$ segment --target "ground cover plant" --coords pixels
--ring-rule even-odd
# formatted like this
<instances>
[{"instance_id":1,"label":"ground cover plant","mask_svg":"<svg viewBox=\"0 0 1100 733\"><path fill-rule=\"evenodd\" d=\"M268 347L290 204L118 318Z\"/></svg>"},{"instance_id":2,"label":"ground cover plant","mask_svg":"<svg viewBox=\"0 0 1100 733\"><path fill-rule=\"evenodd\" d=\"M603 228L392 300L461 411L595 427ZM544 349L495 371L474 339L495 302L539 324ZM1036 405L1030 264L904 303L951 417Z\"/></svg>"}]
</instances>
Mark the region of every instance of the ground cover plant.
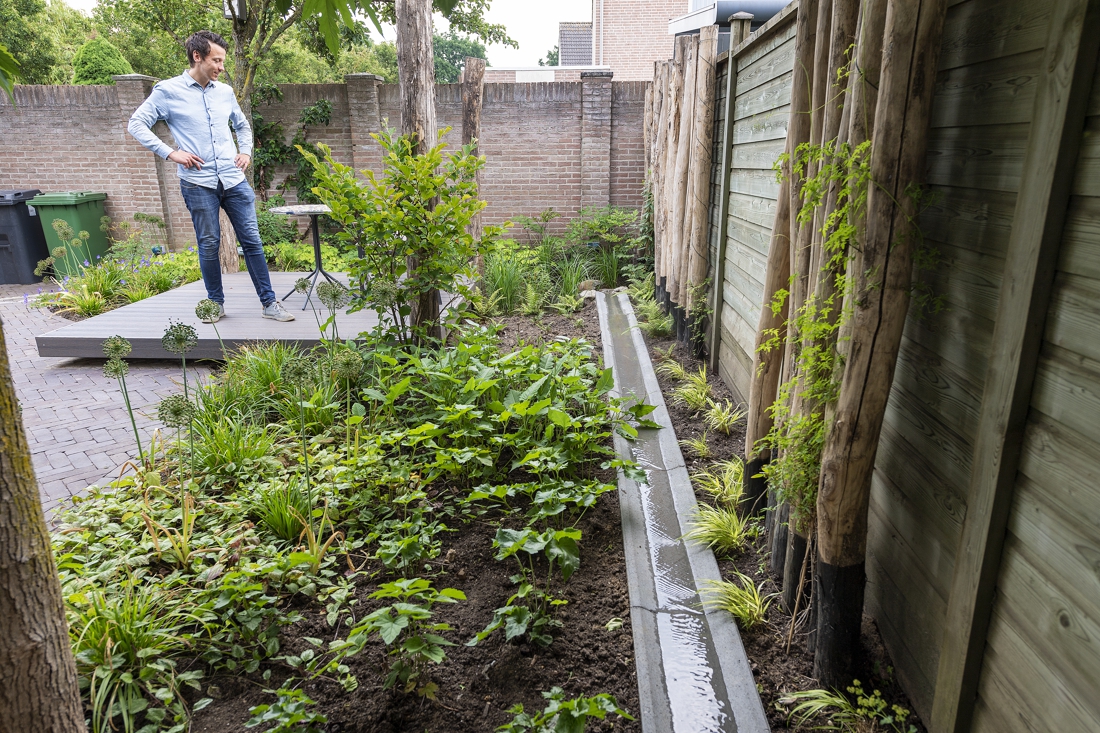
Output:
<instances>
[{"instance_id":1,"label":"ground cover plant","mask_svg":"<svg viewBox=\"0 0 1100 733\"><path fill-rule=\"evenodd\" d=\"M615 288L622 282L642 240L638 211L616 207L585 207L577 216L558 228L563 232L555 235L550 227L561 215L550 208L536 217L519 216L515 221L526 233L525 242L505 238L495 242L485 257L485 275L482 293L474 299L473 307L481 316L505 316L519 312L534 316L549 308L560 313L576 312L583 304L580 291L598 288Z\"/></svg>"},{"instance_id":2,"label":"ground cover plant","mask_svg":"<svg viewBox=\"0 0 1100 733\"><path fill-rule=\"evenodd\" d=\"M608 399L612 376L592 359L590 344L575 338L502 351L494 328L468 323L449 348L400 346L385 338L333 339L307 354L282 345L254 346L230 357L217 377L166 400L162 415L169 431L131 475L88 495L59 518L54 540L91 730L184 730L207 715L228 716L219 689L240 676L256 680L247 708L233 723L323 729L325 720L347 720L334 699L378 689L393 707L423 698L429 713L463 693L444 671L452 654L481 647L491 658L516 648L550 656L573 604L584 602L570 586L590 554L587 518L605 514L613 469L622 466L609 445L613 430L633 435L632 417L645 409ZM572 700L552 690L551 704L540 714L504 714L516 702L531 703L539 689L505 702L483 730L506 724L541 730L566 714L572 721L601 720L620 706L601 689L576 689ZM467 601L462 574L448 571L456 565L452 534L484 551L503 584L477 600L480 621L463 614L460 630L451 620ZM606 630L600 617L598 634L629 640L628 629ZM107 346L124 365L125 348L116 338ZM188 338L172 333L183 355ZM628 615L625 603L608 617Z\"/></svg>"},{"instance_id":3,"label":"ground cover plant","mask_svg":"<svg viewBox=\"0 0 1100 733\"><path fill-rule=\"evenodd\" d=\"M136 223L122 222L115 226L107 216L101 220L101 230L108 234L110 246L106 256L88 255L89 232L74 232L69 224L61 219L54 219L52 226L63 244L55 248L48 258L39 262L35 272L51 286L51 292L40 295L35 301L35 305L48 308L64 316L78 319L91 317L126 304L136 302L200 278L197 254L193 247L181 252L166 253L158 231L164 223L159 218L135 213ZM59 275L54 270L74 273L70 275Z\"/></svg>"}]
</instances>

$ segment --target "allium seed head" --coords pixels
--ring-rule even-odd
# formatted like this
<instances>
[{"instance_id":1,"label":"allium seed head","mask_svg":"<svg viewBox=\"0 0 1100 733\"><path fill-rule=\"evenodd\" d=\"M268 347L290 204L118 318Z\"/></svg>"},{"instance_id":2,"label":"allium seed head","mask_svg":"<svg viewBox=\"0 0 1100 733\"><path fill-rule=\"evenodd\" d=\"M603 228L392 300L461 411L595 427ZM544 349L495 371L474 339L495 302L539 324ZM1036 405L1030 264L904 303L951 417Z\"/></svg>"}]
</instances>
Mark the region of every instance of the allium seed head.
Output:
<instances>
[{"instance_id":1,"label":"allium seed head","mask_svg":"<svg viewBox=\"0 0 1100 733\"><path fill-rule=\"evenodd\" d=\"M194 405L181 394L175 394L164 399L158 406L157 414L160 421L170 428L182 428L189 424L195 413Z\"/></svg>"},{"instance_id":2,"label":"allium seed head","mask_svg":"<svg viewBox=\"0 0 1100 733\"><path fill-rule=\"evenodd\" d=\"M295 285L295 292L302 294L306 293L310 288L311 284L309 278L304 277L296 280Z\"/></svg>"},{"instance_id":3,"label":"allium seed head","mask_svg":"<svg viewBox=\"0 0 1100 733\"><path fill-rule=\"evenodd\" d=\"M210 299L202 299L197 305L195 311L196 317L203 321L209 320L219 315L221 308L218 303Z\"/></svg>"},{"instance_id":4,"label":"allium seed head","mask_svg":"<svg viewBox=\"0 0 1100 733\"><path fill-rule=\"evenodd\" d=\"M115 355L106 361L103 368L104 375L110 378L114 378L119 379L125 376L128 372L128 363Z\"/></svg>"},{"instance_id":5,"label":"allium seed head","mask_svg":"<svg viewBox=\"0 0 1100 733\"><path fill-rule=\"evenodd\" d=\"M282 368L282 375L285 380L293 384L299 385L308 380L313 372L312 367L309 361L305 357L297 356L285 361Z\"/></svg>"},{"instance_id":6,"label":"allium seed head","mask_svg":"<svg viewBox=\"0 0 1100 733\"><path fill-rule=\"evenodd\" d=\"M316 289L318 297L321 301L330 311L334 311L344 307L350 302L351 296L349 291L343 284L327 282L327 281L318 285Z\"/></svg>"},{"instance_id":7,"label":"allium seed head","mask_svg":"<svg viewBox=\"0 0 1100 733\"><path fill-rule=\"evenodd\" d=\"M350 350L344 350L335 356L333 364L333 373L337 378L350 381L357 379L361 372L363 367L363 362L361 357L358 352Z\"/></svg>"},{"instance_id":8,"label":"allium seed head","mask_svg":"<svg viewBox=\"0 0 1100 733\"><path fill-rule=\"evenodd\" d=\"M105 355L109 358L120 358L126 356L131 353L132 349L131 343L126 339L118 334L107 338L102 343L102 348Z\"/></svg>"},{"instance_id":9,"label":"allium seed head","mask_svg":"<svg viewBox=\"0 0 1100 733\"><path fill-rule=\"evenodd\" d=\"M162 338L162 348L172 353L184 354L190 351L197 345L198 339L197 331L193 326L180 322L170 323Z\"/></svg>"}]
</instances>

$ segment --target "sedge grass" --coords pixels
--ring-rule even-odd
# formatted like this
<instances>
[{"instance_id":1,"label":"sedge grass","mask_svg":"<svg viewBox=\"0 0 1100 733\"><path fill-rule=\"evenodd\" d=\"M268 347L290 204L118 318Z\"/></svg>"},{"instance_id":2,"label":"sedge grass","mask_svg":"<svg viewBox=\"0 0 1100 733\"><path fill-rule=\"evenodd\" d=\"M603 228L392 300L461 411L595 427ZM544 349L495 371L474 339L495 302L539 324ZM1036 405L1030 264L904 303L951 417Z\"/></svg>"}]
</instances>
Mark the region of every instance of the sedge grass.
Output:
<instances>
[{"instance_id":1,"label":"sedge grass","mask_svg":"<svg viewBox=\"0 0 1100 733\"><path fill-rule=\"evenodd\" d=\"M745 417L746 413L732 402L727 400L720 402L711 400L704 416L705 422L710 429L730 435L738 423Z\"/></svg>"},{"instance_id":2,"label":"sedge grass","mask_svg":"<svg viewBox=\"0 0 1100 733\"><path fill-rule=\"evenodd\" d=\"M705 545L715 551L728 554L744 549L748 541L749 523L734 510L714 507L701 503L697 508L695 515L690 521L691 529L684 535L685 539Z\"/></svg>"},{"instance_id":3,"label":"sedge grass","mask_svg":"<svg viewBox=\"0 0 1100 733\"><path fill-rule=\"evenodd\" d=\"M762 593L763 583L755 585L751 578L741 573L736 573L737 582L711 580L705 583L702 593L704 605L709 608L727 611L737 619L739 627L744 630L749 630L766 622L766 614L771 604L772 597Z\"/></svg>"}]
</instances>

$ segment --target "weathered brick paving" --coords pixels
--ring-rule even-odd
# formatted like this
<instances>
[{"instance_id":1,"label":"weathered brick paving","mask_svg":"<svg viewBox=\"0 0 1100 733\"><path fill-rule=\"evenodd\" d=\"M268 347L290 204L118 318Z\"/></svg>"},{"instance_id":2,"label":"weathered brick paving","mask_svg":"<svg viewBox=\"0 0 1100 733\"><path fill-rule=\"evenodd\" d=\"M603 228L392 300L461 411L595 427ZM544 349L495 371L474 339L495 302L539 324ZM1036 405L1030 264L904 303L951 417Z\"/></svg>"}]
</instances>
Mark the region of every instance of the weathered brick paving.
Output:
<instances>
[{"instance_id":1,"label":"weathered brick paving","mask_svg":"<svg viewBox=\"0 0 1100 733\"><path fill-rule=\"evenodd\" d=\"M64 325L68 322L44 310L26 307L23 294L34 295L39 286L0 285L0 319L44 507L48 512L92 484L101 485L117 477L121 466L138 454L134 437L117 381L102 374L103 360L38 357L34 336ZM159 425L155 412L160 399L182 388L178 362L131 362L127 383L139 430L145 442Z\"/></svg>"}]
</instances>

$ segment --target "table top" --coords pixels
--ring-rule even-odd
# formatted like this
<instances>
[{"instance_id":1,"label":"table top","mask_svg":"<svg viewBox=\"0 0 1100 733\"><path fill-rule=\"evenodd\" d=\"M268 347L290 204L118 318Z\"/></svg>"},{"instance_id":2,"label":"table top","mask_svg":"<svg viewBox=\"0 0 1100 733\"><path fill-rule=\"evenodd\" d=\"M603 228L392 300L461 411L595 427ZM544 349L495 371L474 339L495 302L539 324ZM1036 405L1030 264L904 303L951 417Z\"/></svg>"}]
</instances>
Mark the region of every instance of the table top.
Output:
<instances>
[{"instance_id":1,"label":"table top","mask_svg":"<svg viewBox=\"0 0 1100 733\"><path fill-rule=\"evenodd\" d=\"M331 209L326 205L320 204L315 205L305 204L300 205L295 205L276 207L267 210L272 213L286 215L317 215L331 213Z\"/></svg>"}]
</instances>

